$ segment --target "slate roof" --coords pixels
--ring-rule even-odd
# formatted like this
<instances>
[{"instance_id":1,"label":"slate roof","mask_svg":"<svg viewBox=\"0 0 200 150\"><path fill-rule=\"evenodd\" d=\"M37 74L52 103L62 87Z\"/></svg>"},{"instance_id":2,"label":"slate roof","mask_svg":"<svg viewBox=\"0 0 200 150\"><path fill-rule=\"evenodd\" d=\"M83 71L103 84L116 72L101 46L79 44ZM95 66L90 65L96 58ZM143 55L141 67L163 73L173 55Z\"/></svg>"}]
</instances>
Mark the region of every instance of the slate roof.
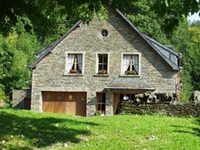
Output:
<instances>
[{"instance_id":1,"label":"slate roof","mask_svg":"<svg viewBox=\"0 0 200 150\"><path fill-rule=\"evenodd\" d=\"M171 66L173 70L180 70L180 69L178 65L177 59L180 59L181 57L181 55L173 50L167 46L163 45L155 40L151 38L144 34L143 33L144 38L150 43L161 57Z\"/></svg>"},{"instance_id":2,"label":"slate roof","mask_svg":"<svg viewBox=\"0 0 200 150\"><path fill-rule=\"evenodd\" d=\"M137 89L138 91L138 89L143 90L150 90L152 91L156 89L152 87L145 79L141 78L117 78L106 88L109 89L128 89L133 90Z\"/></svg>"},{"instance_id":3,"label":"slate roof","mask_svg":"<svg viewBox=\"0 0 200 150\"><path fill-rule=\"evenodd\" d=\"M181 57L181 55L177 53L168 47L161 44L155 40L140 32L118 9L116 9L117 14L129 24L133 29L135 31L153 48L161 58L165 60L165 61L172 69L177 71L181 69L180 68L177 63L177 59ZM31 64L28 66L30 69L34 69L39 62L48 54L68 35L79 26L82 21L80 19L72 28L59 39L56 41L52 43L48 46L47 47L42 49L36 53L36 57L37 57L36 61Z\"/></svg>"}]
</instances>

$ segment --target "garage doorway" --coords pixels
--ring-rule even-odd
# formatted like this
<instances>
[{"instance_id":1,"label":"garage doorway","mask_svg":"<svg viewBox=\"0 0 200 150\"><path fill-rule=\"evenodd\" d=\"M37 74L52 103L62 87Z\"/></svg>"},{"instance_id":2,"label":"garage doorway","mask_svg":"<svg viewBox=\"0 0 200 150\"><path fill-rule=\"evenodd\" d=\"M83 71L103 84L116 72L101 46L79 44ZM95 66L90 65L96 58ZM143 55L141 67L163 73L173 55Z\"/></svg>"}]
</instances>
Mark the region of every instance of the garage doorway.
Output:
<instances>
[{"instance_id":1,"label":"garage doorway","mask_svg":"<svg viewBox=\"0 0 200 150\"><path fill-rule=\"evenodd\" d=\"M86 116L86 102L87 96L86 92L60 92L44 91L43 93L42 91L43 111L44 112L62 113L70 114L71 115Z\"/></svg>"}]
</instances>

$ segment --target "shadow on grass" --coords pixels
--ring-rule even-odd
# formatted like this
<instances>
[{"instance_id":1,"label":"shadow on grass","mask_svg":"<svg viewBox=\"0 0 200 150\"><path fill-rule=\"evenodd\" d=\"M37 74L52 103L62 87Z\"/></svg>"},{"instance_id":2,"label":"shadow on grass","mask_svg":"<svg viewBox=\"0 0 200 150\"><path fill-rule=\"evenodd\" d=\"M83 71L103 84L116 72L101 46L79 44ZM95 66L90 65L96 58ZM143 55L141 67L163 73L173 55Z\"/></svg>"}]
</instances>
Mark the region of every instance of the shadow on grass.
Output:
<instances>
[{"instance_id":1,"label":"shadow on grass","mask_svg":"<svg viewBox=\"0 0 200 150\"><path fill-rule=\"evenodd\" d=\"M200 138L200 118L199 118L197 119L196 119L195 123L196 125L197 123L198 127L187 127L187 125L183 126L175 125L173 125L171 126L175 128L175 132L181 133L192 134L196 136L199 136Z\"/></svg>"},{"instance_id":2,"label":"shadow on grass","mask_svg":"<svg viewBox=\"0 0 200 150\"><path fill-rule=\"evenodd\" d=\"M60 118L46 117L42 118L26 117L29 115L23 116L23 114L21 118L21 116L9 113L2 111L4 112L0 112L0 141L5 140L5 141L9 141L12 137L12 136L16 138L16 136L20 138L22 138L29 143L28 146L9 145L5 144L4 143L3 148L8 149L26 149L39 148L47 146L51 146L52 144L59 143L76 143L80 142L80 139L76 137L79 136L86 136L90 135L90 131L86 129L81 129L88 126L96 126L97 124L86 122L79 121L66 118ZM81 125L83 125L84 126L80 129L79 129Z\"/></svg>"}]
</instances>

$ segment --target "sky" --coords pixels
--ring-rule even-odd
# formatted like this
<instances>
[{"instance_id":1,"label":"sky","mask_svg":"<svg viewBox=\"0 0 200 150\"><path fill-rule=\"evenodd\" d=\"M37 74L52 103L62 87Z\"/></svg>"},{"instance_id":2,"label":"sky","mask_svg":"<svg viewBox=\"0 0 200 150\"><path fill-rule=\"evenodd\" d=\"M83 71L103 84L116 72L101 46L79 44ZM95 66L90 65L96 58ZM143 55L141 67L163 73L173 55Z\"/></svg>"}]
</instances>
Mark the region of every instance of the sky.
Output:
<instances>
[{"instance_id":1,"label":"sky","mask_svg":"<svg viewBox=\"0 0 200 150\"><path fill-rule=\"evenodd\" d=\"M200 15L199 17L198 13L193 13L195 14L191 15L188 17L187 18L189 22L193 22L199 20L200 20ZM199 11L199 13L200 13L200 12Z\"/></svg>"}]
</instances>

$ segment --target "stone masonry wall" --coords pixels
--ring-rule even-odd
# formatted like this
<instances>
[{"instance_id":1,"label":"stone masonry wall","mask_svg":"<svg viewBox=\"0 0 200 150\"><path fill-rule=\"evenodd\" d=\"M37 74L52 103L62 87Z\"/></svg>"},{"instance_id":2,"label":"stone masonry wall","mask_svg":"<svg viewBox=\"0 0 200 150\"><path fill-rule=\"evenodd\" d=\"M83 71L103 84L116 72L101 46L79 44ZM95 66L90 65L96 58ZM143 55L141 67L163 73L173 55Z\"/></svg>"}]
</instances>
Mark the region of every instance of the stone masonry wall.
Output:
<instances>
[{"instance_id":1,"label":"stone masonry wall","mask_svg":"<svg viewBox=\"0 0 200 150\"><path fill-rule=\"evenodd\" d=\"M199 117L200 115L200 103L194 104L196 103L175 104L177 105L161 104L155 104L157 103L149 104L137 104L139 105L134 104L131 102L124 102L122 105L122 114L163 114L171 116L188 116Z\"/></svg>"},{"instance_id":2,"label":"stone masonry wall","mask_svg":"<svg viewBox=\"0 0 200 150\"><path fill-rule=\"evenodd\" d=\"M121 55L125 52L134 52L141 53L141 77L145 79L155 88L157 93L162 92L175 93L175 84L176 72L172 71L169 66L138 34L117 14L110 12L109 16L107 20L100 20L96 17L88 24L81 24L78 28L73 31L61 42L54 48L55 49L39 63L33 71L32 80L32 102L31 109L35 111L42 111L42 98L41 91L87 91L87 115L91 115L95 113L95 108L96 92L100 92L110 84L115 78L124 78L120 76L121 70ZM75 76L65 75L65 66L66 52L83 52L85 56L84 65L84 74ZM108 77L102 77L95 74L97 52L104 52L108 53L110 58L109 67L110 71ZM112 92L107 94L106 106L107 114L112 114ZM101 30L104 28L108 30L108 37L105 38L101 36Z\"/></svg>"},{"instance_id":3,"label":"stone masonry wall","mask_svg":"<svg viewBox=\"0 0 200 150\"><path fill-rule=\"evenodd\" d=\"M193 96L193 101L197 103L200 103L200 91L194 91Z\"/></svg>"},{"instance_id":4,"label":"stone masonry wall","mask_svg":"<svg viewBox=\"0 0 200 150\"><path fill-rule=\"evenodd\" d=\"M29 89L25 89L23 90L13 90L12 93L12 107L15 108L26 109L30 109L30 105L31 101L30 102L31 98L31 90Z\"/></svg>"}]
</instances>

